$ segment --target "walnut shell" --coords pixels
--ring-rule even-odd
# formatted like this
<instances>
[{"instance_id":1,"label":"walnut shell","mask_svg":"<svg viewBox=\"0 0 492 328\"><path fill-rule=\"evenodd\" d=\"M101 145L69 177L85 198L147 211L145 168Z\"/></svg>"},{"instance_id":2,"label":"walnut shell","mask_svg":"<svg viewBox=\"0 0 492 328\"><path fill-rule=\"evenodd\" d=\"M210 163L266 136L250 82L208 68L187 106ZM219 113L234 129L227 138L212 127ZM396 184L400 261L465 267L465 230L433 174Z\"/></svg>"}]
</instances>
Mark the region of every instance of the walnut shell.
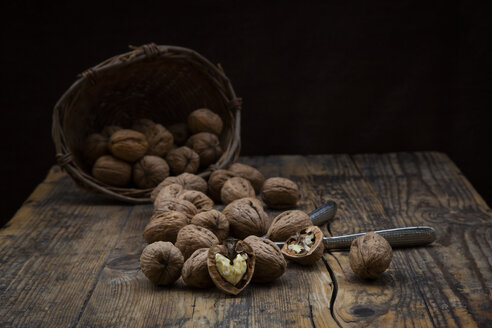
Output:
<instances>
[{"instance_id":1,"label":"walnut shell","mask_svg":"<svg viewBox=\"0 0 492 328\"><path fill-rule=\"evenodd\" d=\"M302 211L298 210L290 210L281 213L275 217L270 226L267 233L267 237L273 241L283 241L287 240L290 236L294 235L301 230L310 226L313 224L309 215Z\"/></svg>"},{"instance_id":2,"label":"walnut shell","mask_svg":"<svg viewBox=\"0 0 492 328\"><path fill-rule=\"evenodd\" d=\"M180 276L184 261L184 259L180 251L172 243L159 241L146 246L141 254L140 261L141 270L150 281L158 285L168 285L176 281Z\"/></svg>"},{"instance_id":3,"label":"walnut shell","mask_svg":"<svg viewBox=\"0 0 492 328\"><path fill-rule=\"evenodd\" d=\"M225 182L229 179L237 176L239 176L232 172L227 170L220 169L212 172L208 180L208 190L210 195L213 200L217 201L221 201L221 190Z\"/></svg>"},{"instance_id":4,"label":"walnut shell","mask_svg":"<svg viewBox=\"0 0 492 328\"><path fill-rule=\"evenodd\" d=\"M193 134L203 132L209 132L220 136L223 126L223 122L219 115L206 108L202 108L194 111L188 116L188 126L190 130Z\"/></svg>"},{"instance_id":5,"label":"walnut shell","mask_svg":"<svg viewBox=\"0 0 492 328\"><path fill-rule=\"evenodd\" d=\"M262 173L255 168L251 166L244 164L238 163L234 163L227 169L230 171L241 177L246 179L250 181L256 193L260 193L260 192L265 181L265 178Z\"/></svg>"},{"instance_id":6,"label":"walnut shell","mask_svg":"<svg viewBox=\"0 0 492 328\"><path fill-rule=\"evenodd\" d=\"M147 140L143 134L139 132L132 130L126 129L122 129L112 134L109 141L109 148L111 153L116 157L120 159L124 160L128 162L134 162L143 156L147 152L148 146Z\"/></svg>"},{"instance_id":7,"label":"walnut shell","mask_svg":"<svg viewBox=\"0 0 492 328\"><path fill-rule=\"evenodd\" d=\"M299 191L298 187L296 183L288 179L279 177L270 178L265 181L262 188L261 195L263 200L267 206L273 209L286 209L291 208L295 206L299 198Z\"/></svg>"},{"instance_id":8,"label":"walnut shell","mask_svg":"<svg viewBox=\"0 0 492 328\"><path fill-rule=\"evenodd\" d=\"M227 205L222 212L229 221L230 233L232 236L243 239L250 235L263 236L267 230L269 218L263 209L261 202L254 198L243 198L234 201Z\"/></svg>"},{"instance_id":9,"label":"walnut shell","mask_svg":"<svg viewBox=\"0 0 492 328\"><path fill-rule=\"evenodd\" d=\"M153 214L156 214L171 211L177 211L182 213L186 215L190 222L193 216L197 214L197 210L195 206L191 202L181 199L173 198L175 199L163 199L158 202L154 202L154 209Z\"/></svg>"},{"instance_id":10,"label":"walnut shell","mask_svg":"<svg viewBox=\"0 0 492 328\"><path fill-rule=\"evenodd\" d=\"M202 212L197 214L192 218L191 223L195 225L204 227L208 229L214 233L220 241L226 239L229 234L229 222L225 216L220 212L216 210L212 209L212 210Z\"/></svg>"},{"instance_id":11,"label":"walnut shell","mask_svg":"<svg viewBox=\"0 0 492 328\"><path fill-rule=\"evenodd\" d=\"M176 175L180 174L184 172L190 173L194 173L198 170L200 163L200 159L197 153L191 149L185 146L171 150L167 155L166 159L171 169L172 173Z\"/></svg>"},{"instance_id":12,"label":"walnut shell","mask_svg":"<svg viewBox=\"0 0 492 328\"><path fill-rule=\"evenodd\" d=\"M286 261L279 247L273 242L271 240L256 236L249 236L243 240L248 243L253 248L256 257L255 266L255 270L253 276L253 282L265 283L273 281L283 275L286 269L287 265Z\"/></svg>"},{"instance_id":13,"label":"walnut shell","mask_svg":"<svg viewBox=\"0 0 492 328\"><path fill-rule=\"evenodd\" d=\"M212 209L213 209L214 203L208 196L203 193L199 191L193 190L184 190L176 197L179 199L183 199L189 201L194 204L197 209L198 212L208 211Z\"/></svg>"},{"instance_id":14,"label":"walnut shell","mask_svg":"<svg viewBox=\"0 0 492 328\"><path fill-rule=\"evenodd\" d=\"M97 133L93 133L88 136L85 140L83 146L83 151L82 149L84 159L87 164L92 165L95 163L98 158L109 153L108 144L108 138L101 134Z\"/></svg>"},{"instance_id":15,"label":"walnut shell","mask_svg":"<svg viewBox=\"0 0 492 328\"><path fill-rule=\"evenodd\" d=\"M133 169L133 180L137 187L144 189L151 188L156 186L166 178L169 174L169 167L166 161L160 157L155 156L151 155L146 155L134 164Z\"/></svg>"},{"instance_id":16,"label":"walnut shell","mask_svg":"<svg viewBox=\"0 0 492 328\"><path fill-rule=\"evenodd\" d=\"M168 130L172 133L174 140L175 144L180 146L185 144L186 141L188 137L188 128L186 123L178 123L172 125L168 127Z\"/></svg>"},{"instance_id":17,"label":"walnut shell","mask_svg":"<svg viewBox=\"0 0 492 328\"><path fill-rule=\"evenodd\" d=\"M200 248L207 248L219 242L216 236L209 230L203 227L198 226L191 224L185 226L179 231L177 236L175 245L181 252L186 260L191 256L193 252Z\"/></svg>"},{"instance_id":18,"label":"walnut shell","mask_svg":"<svg viewBox=\"0 0 492 328\"><path fill-rule=\"evenodd\" d=\"M355 274L364 279L375 279L389 267L392 259L392 248L385 238L373 232L369 232L364 235L359 237L352 242L349 255L350 266Z\"/></svg>"},{"instance_id":19,"label":"walnut shell","mask_svg":"<svg viewBox=\"0 0 492 328\"><path fill-rule=\"evenodd\" d=\"M134 129L144 134L146 138L149 145L148 149L147 154L162 157L166 154L171 150L174 143L174 138L170 131L160 124L154 124L149 126L143 127L134 127Z\"/></svg>"},{"instance_id":20,"label":"walnut shell","mask_svg":"<svg viewBox=\"0 0 492 328\"><path fill-rule=\"evenodd\" d=\"M113 186L122 187L127 185L131 182L132 169L131 165L114 157L110 155L104 155L97 160L94 164L92 171L92 175L98 180L106 184Z\"/></svg>"},{"instance_id":21,"label":"walnut shell","mask_svg":"<svg viewBox=\"0 0 492 328\"><path fill-rule=\"evenodd\" d=\"M143 119L138 119L134 121L131 127L131 129L139 132L145 135L145 133L148 129L152 129L156 123L150 119L142 118Z\"/></svg>"},{"instance_id":22,"label":"walnut shell","mask_svg":"<svg viewBox=\"0 0 492 328\"><path fill-rule=\"evenodd\" d=\"M151 218L150 222L146 226L144 230L143 236L145 241L149 244L158 241L167 241L175 243L177 235L180 229L189 224L189 218L184 214L180 212L174 211L169 211L167 212L155 213Z\"/></svg>"},{"instance_id":23,"label":"walnut shell","mask_svg":"<svg viewBox=\"0 0 492 328\"><path fill-rule=\"evenodd\" d=\"M233 201L239 199L247 197L255 197L255 193L254 189L251 184L248 180L240 177L233 177L226 181L223 186L221 190L221 199L224 204L228 204Z\"/></svg>"},{"instance_id":24,"label":"walnut shell","mask_svg":"<svg viewBox=\"0 0 492 328\"><path fill-rule=\"evenodd\" d=\"M151 195L151 199L155 200L160 191L163 188L171 184L178 184L183 185L184 189L202 191L200 192L206 193L207 189L207 182L200 176L189 173L183 173L177 176L172 176L167 178L163 181L152 191Z\"/></svg>"},{"instance_id":25,"label":"walnut shell","mask_svg":"<svg viewBox=\"0 0 492 328\"><path fill-rule=\"evenodd\" d=\"M255 263L256 257L253 249L247 242L231 238L227 238L222 244L213 245L208 252L208 270L211 278L216 287L225 292L235 295L239 294L251 281L255 268ZM232 262L237 254L246 254L248 257L246 261L247 265L247 268L245 273L237 285L233 285L222 277L217 268L216 261L216 255L217 253L227 257Z\"/></svg>"},{"instance_id":26,"label":"walnut shell","mask_svg":"<svg viewBox=\"0 0 492 328\"><path fill-rule=\"evenodd\" d=\"M182 273L183 282L187 285L192 287L201 288L206 288L210 287L214 285L208 271L208 266L207 261L209 248L200 248L195 251L186 261L183 266Z\"/></svg>"},{"instance_id":27,"label":"walnut shell","mask_svg":"<svg viewBox=\"0 0 492 328\"><path fill-rule=\"evenodd\" d=\"M123 129L121 126L115 125L108 125L110 126L105 126L102 131L102 134L107 137L109 138L116 132Z\"/></svg>"},{"instance_id":28,"label":"walnut shell","mask_svg":"<svg viewBox=\"0 0 492 328\"><path fill-rule=\"evenodd\" d=\"M206 132L200 132L202 133L195 134L190 137L186 143L186 146L192 149L199 155L200 159L200 166L205 167L216 162L220 157L223 153L218 137L214 134Z\"/></svg>"},{"instance_id":29,"label":"walnut shell","mask_svg":"<svg viewBox=\"0 0 492 328\"><path fill-rule=\"evenodd\" d=\"M318 226L310 226L306 228L301 230L293 236L287 239L281 250L282 253L285 257L302 265L311 265L318 261L322 256L324 251L323 236L322 232ZM305 242L305 238L310 234L314 234L314 239L312 245L307 245ZM292 244L301 246L302 250L298 253L291 249L289 249L289 245L294 245Z\"/></svg>"},{"instance_id":30,"label":"walnut shell","mask_svg":"<svg viewBox=\"0 0 492 328\"><path fill-rule=\"evenodd\" d=\"M184 189L182 185L174 183L166 186L160 190L160 191L157 195L154 200L154 205L155 203L159 203L163 200L166 199L170 199L177 198L177 197Z\"/></svg>"}]
</instances>

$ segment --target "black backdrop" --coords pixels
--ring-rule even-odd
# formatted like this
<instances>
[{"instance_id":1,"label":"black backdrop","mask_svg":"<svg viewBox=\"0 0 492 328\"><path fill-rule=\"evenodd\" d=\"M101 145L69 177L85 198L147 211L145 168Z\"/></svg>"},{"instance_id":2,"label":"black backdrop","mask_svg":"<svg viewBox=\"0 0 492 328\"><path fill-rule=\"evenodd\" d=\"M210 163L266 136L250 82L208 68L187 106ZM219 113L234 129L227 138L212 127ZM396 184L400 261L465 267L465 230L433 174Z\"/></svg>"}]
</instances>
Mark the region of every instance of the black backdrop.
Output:
<instances>
[{"instance_id":1,"label":"black backdrop","mask_svg":"<svg viewBox=\"0 0 492 328\"><path fill-rule=\"evenodd\" d=\"M213 62L220 62L231 79L238 95L244 98L242 132L242 155L387 152L399 151L437 150L449 154L490 205L492 200L490 162L489 157L491 137L487 115L491 105L491 18L489 9L463 2L419 5L412 1L393 1L356 4L350 2L312 1L308 4L280 2L230 1L214 1L180 5L161 2L139 7L124 2L53 4L46 1L28 2L3 0L1 4L1 47L2 83L0 100L2 129L2 196L0 224L9 219L54 163L54 149L50 135L52 106L74 80L76 74L113 55L126 51L129 44L138 45L151 42L184 46L198 51Z\"/></svg>"}]
</instances>

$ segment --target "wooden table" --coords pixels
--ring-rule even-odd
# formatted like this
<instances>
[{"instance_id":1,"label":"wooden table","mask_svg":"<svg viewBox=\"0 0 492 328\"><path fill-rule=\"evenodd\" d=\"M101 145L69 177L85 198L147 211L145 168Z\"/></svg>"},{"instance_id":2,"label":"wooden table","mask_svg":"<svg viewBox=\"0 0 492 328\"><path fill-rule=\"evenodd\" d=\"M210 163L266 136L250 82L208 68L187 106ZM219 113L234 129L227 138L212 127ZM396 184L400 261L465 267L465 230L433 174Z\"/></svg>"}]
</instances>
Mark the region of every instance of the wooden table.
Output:
<instances>
[{"instance_id":1,"label":"wooden table","mask_svg":"<svg viewBox=\"0 0 492 328\"><path fill-rule=\"evenodd\" d=\"M289 177L299 183L302 199L298 207L308 212L331 198L340 205L336 217L324 231L329 236L388 228L418 225L431 225L437 230L437 240L432 246L410 249L395 250L392 263L388 271L374 282L361 281L351 272L346 251L326 252L322 260L312 267L302 267L290 262L286 273L274 283L265 285L253 284L236 297L224 294L217 289L197 290L186 287L181 280L171 287L154 287L139 269L139 257L144 246L142 232L151 215L152 205L129 206L78 190L59 168L54 167L12 219L0 232L0 327L109 327L204 326L274 327L279 326L308 327L404 327L492 327L492 211L448 157L441 153L427 152L374 155L277 156L241 158L242 162L256 166L267 176Z\"/></svg>"}]
</instances>

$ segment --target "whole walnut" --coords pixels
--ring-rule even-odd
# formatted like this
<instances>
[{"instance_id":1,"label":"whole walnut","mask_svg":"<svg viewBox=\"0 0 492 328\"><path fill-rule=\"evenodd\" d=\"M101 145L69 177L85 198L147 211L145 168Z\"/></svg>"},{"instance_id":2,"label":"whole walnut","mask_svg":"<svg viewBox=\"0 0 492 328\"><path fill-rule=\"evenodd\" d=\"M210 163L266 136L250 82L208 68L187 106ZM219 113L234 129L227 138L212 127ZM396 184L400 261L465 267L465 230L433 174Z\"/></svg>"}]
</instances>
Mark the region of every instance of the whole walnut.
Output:
<instances>
[{"instance_id":1,"label":"whole walnut","mask_svg":"<svg viewBox=\"0 0 492 328\"><path fill-rule=\"evenodd\" d=\"M172 147L174 142L174 138L170 131L160 124L157 124L153 124L145 125L141 124L132 126L135 130L140 132L145 135L149 146L147 154L162 157L170 151Z\"/></svg>"},{"instance_id":2,"label":"whole walnut","mask_svg":"<svg viewBox=\"0 0 492 328\"><path fill-rule=\"evenodd\" d=\"M273 209L284 209L291 208L295 206L299 198L299 191L298 187L296 183L288 179L279 177L274 177L266 180L263 185L261 193L261 197L267 206Z\"/></svg>"},{"instance_id":3,"label":"whole walnut","mask_svg":"<svg viewBox=\"0 0 492 328\"><path fill-rule=\"evenodd\" d=\"M313 225L313 224L309 215L302 211L298 210L290 210L281 213L275 217L270 226L267 233L267 237L273 241L285 241L290 237L303 229Z\"/></svg>"},{"instance_id":4,"label":"whole walnut","mask_svg":"<svg viewBox=\"0 0 492 328\"><path fill-rule=\"evenodd\" d=\"M167 241L175 243L177 235L180 229L189 224L189 218L184 214L180 212L174 211L164 212L156 213L152 216L150 222L146 226L143 233L144 239L148 244L158 241Z\"/></svg>"},{"instance_id":5,"label":"whole walnut","mask_svg":"<svg viewBox=\"0 0 492 328\"><path fill-rule=\"evenodd\" d=\"M217 210L212 209L212 210L202 212L197 214L192 218L191 223L197 226L205 227L216 235L219 240L221 241L227 238L229 234L229 222L227 218L222 213Z\"/></svg>"},{"instance_id":6,"label":"whole walnut","mask_svg":"<svg viewBox=\"0 0 492 328\"><path fill-rule=\"evenodd\" d=\"M109 148L111 153L116 157L120 159L124 160L128 162L134 162L143 156L147 152L148 146L147 140L143 134L139 132L132 130L126 129L122 129L112 134L109 141Z\"/></svg>"},{"instance_id":7,"label":"whole walnut","mask_svg":"<svg viewBox=\"0 0 492 328\"><path fill-rule=\"evenodd\" d=\"M200 166L206 167L216 162L220 157L223 153L219 140L216 135L211 133L205 132L200 132L202 133L195 134L190 137L186 143L186 146L192 149L199 155L200 159Z\"/></svg>"},{"instance_id":8,"label":"whole walnut","mask_svg":"<svg viewBox=\"0 0 492 328\"><path fill-rule=\"evenodd\" d=\"M208 269L207 261L209 248L200 248L195 251L185 262L182 270L182 274L183 282L187 285L192 287L201 288L207 288L213 286L213 282L209 274Z\"/></svg>"},{"instance_id":9,"label":"whole walnut","mask_svg":"<svg viewBox=\"0 0 492 328\"><path fill-rule=\"evenodd\" d=\"M243 240L248 243L253 249L256 255L255 270L253 276L253 282L265 283L273 281L283 275L286 270L287 264L283 256L279 247L273 242L271 240L256 236L249 236Z\"/></svg>"},{"instance_id":10,"label":"whole walnut","mask_svg":"<svg viewBox=\"0 0 492 328\"><path fill-rule=\"evenodd\" d=\"M364 279L375 279L389 267L392 259L392 248L385 238L373 232L369 232L364 235L359 237L352 242L349 255L350 266L355 274Z\"/></svg>"},{"instance_id":11,"label":"whole walnut","mask_svg":"<svg viewBox=\"0 0 492 328\"><path fill-rule=\"evenodd\" d=\"M219 242L216 236L209 230L203 227L196 226L192 224L189 224L181 229L178 233L175 245L181 251L186 261L193 253L193 252L200 248L207 248Z\"/></svg>"},{"instance_id":12,"label":"whole walnut","mask_svg":"<svg viewBox=\"0 0 492 328\"><path fill-rule=\"evenodd\" d=\"M228 170L245 179L249 180L254 188L256 193L260 193L260 192L265 181L265 178L262 173L255 168L251 166L239 163L233 163L228 169Z\"/></svg>"},{"instance_id":13,"label":"whole walnut","mask_svg":"<svg viewBox=\"0 0 492 328\"><path fill-rule=\"evenodd\" d=\"M133 169L133 180L137 187L144 189L151 188L156 186L166 178L169 174L169 167L166 161L160 157L155 156L151 155L146 155L134 164Z\"/></svg>"},{"instance_id":14,"label":"whole walnut","mask_svg":"<svg viewBox=\"0 0 492 328\"><path fill-rule=\"evenodd\" d=\"M184 189L182 185L174 183L166 186L160 190L160 191L157 195L154 200L154 203L158 203L165 199L170 199L177 198L177 197Z\"/></svg>"},{"instance_id":15,"label":"whole walnut","mask_svg":"<svg viewBox=\"0 0 492 328\"><path fill-rule=\"evenodd\" d=\"M173 135L175 144L180 146L184 145L188 137L188 128L186 123L178 123L172 125L168 127L168 129L172 134Z\"/></svg>"},{"instance_id":16,"label":"whole walnut","mask_svg":"<svg viewBox=\"0 0 492 328\"><path fill-rule=\"evenodd\" d=\"M269 219L267 215L264 211L261 202L254 198L243 198L234 201L227 205L222 212L225 215L229 222L230 234L236 238L243 239L250 235L263 236L267 230Z\"/></svg>"},{"instance_id":17,"label":"whole walnut","mask_svg":"<svg viewBox=\"0 0 492 328\"><path fill-rule=\"evenodd\" d=\"M167 155L166 159L171 169L171 172L176 175L180 174L184 172L190 173L194 173L198 170L200 163L200 159L198 154L190 148L184 146L171 150Z\"/></svg>"},{"instance_id":18,"label":"whole walnut","mask_svg":"<svg viewBox=\"0 0 492 328\"><path fill-rule=\"evenodd\" d=\"M211 197L213 199L216 201L221 201L221 190L225 182L229 179L237 176L236 174L230 171L222 169L220 169L212 172L208 180L208 190Z\"/></svg>"},{"instance_id":19,"label":"whole walnut","mask_svg":"<svg viewBox=\"0 0 492 328\"><path fill-rule=\"evenodd\" d=\"M178 184L183 185L184 189L202 191L200 192L206 193L207 189L207 182L201 177L197 175L189 173L183 173L177 176L171 176L165 179L152 191L151 195L151 199L155 200L160 191L165 187L171 184Z\"/></svg>"},{"instance_id":20,"label":"whole walnut","mask_svg":"<svg viewBox=\"0 0 492 328\"><path fill-rule=\"evenodd\" d=\"M228 204L234 200L243 198L248 197L255 197L255 193L254 189L249 181L243 178L239 177L233 177L226 181L223 186L221 190L221 199L224 204Z\"/></svg>"},{"instance_id":21,"label":"whole walnut","mask_svg":"<svg viewBox=\"0 0 492 328\"><path fill-rule=\"evenodd\" d=\"M101 134L97 133L93 133L88 136L85 140L83 146L83 156L86 163L92 166L98 158L109 153L108 144L108 138Z\"/></svg>"},{"instance_id":22,"label":"whole walnut","mask_svg":"<svg viewBox=\"0 0 492 328\"><path fill-rule=\"evenodd\" d=\"M178 194L177 198L180 199L186 200L194 204L197 209L198 212L208 211L212 209L214 205L214 202L208 196L203 193L199 191L193 190L185 190Z\"/></svg>"},{"instance_id":23,"label":"whole walnut","mask_svg":"<svg viewBox=\"0 0 492 328\"><path fill-rule=\"evenodd\" d=\"M153 213L154 215L165 212L172 211L177 211L185 214L190 222L193 216L197 214L197 210L195 206L191 202L181 199L174 198L172 199L164 199L154 202L154 209Z\"/></svg>"},{"instance_id":24,"label":"whole walnut","mask_svg":"<svg viewBox=\"0 0 492 328\"><path fill-rule=\"evenodd\" d=\"M123 127L116 125L108 125L103 128L102 133L105 136L109 138L116 132L123 129L121 128Z\"/></svg>"},{"instance_id":25,"label":"whole walnut","mask_svg":"<svg viewBox=\"0 0 492 328\"><path fill-rule=\"evenodd\" d=\"M188 117L188 126L190 130L193 134L203 132L208 132L220 135L223 127L223 123L221 117L209 109L203 108L193 111Z\"/></svg>"},{"instance_id":26,"label":"whole walnut","mask_svg":"<svg viewBox=\"0 0 492 328\"><path fill-rule=\"evenodd\" d=\"M183 255L181 253L172 243L159 241L146 246L141 254L140 261L141 270L150 281L158 285L168 285L176 281L180 276L184 261Z\"/></svg>"},{"instance_id":27,"label":"whole walnut","mask_svg":"<svg viewBox=\"0 0 492 328\"><path fill-rule=\"evenodd\" d=\"M92 170L92 175L98 180L104 183L112 186L121 187L128 185L131 181L132 169L131 165L114 157L110 155L104 155L98 159L94 164Z\"/></svg>"}]
</instances>

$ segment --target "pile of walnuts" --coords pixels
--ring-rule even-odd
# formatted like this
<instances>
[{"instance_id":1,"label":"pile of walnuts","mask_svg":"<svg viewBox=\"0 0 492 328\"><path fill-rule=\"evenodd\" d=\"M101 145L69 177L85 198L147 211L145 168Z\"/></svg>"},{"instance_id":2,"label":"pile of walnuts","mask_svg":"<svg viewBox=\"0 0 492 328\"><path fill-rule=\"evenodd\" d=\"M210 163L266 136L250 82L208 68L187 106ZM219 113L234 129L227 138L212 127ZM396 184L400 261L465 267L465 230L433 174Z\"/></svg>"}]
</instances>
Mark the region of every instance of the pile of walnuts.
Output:
<instances>
[{"instance_id":1,"label":"pile of walnuts","mask_svg":"<svg viewBox=\"0 0 492 328\"><path fill-rule=\"evenodd\" d=\"M194 110L189 116L187 123L180 123L165 127L148 119L141 119L134 121L131 127L125 128L113 125L104 127L100 133L90 134L85 140L82 152L86 164L91 167L91 173L98 180L108 185L119 187L126 187L130 186L145 189L153 188L170 175L178 175L184 173L194 173L216 162L223 153L218 137L222 131L223 125L222 119L217 114L206 108Z\"/></svg>"}]
</instances>

